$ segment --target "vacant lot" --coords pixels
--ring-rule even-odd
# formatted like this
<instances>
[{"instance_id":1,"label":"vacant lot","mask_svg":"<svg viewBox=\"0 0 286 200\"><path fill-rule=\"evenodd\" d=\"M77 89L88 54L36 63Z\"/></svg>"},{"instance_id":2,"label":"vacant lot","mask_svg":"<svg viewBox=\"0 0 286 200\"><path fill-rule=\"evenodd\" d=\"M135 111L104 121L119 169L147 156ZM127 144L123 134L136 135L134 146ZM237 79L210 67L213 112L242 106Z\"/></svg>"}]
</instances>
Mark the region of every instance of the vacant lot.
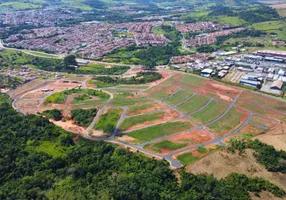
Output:
<instances>
[{"instance_id":1,"label":"vacant lot","mask_svg":"<svg viewBox=\"0 0 286 200\"><path fill-rule=\"evenodd\" d=\"M148 102L150 102L152 101L148 98L133 98L135 99L130 99L122 100L124 99L120 100L116 100L112 101L110 105L113 106L129 106L139 104L144 104Z\"/></svg>"},{"instance_id":2,"label":"vacant lot","mask_svg":"<svg viewBox=\"0 0 286 200\"><path fill-rule=\"evenodd\" d=\"M120 126L120 131L123 131L136 129L151 125L168 121L179 117L181 115L173 111L170 110L162 112L157 112L141 115L136 116L132 117L126 118Z\"/></svg>"},{"instance_id":3,"label":"vacant lot","mask_svg":"<svg viewBox=\"0 0 286 200\"><path fill-rule=\"evenodd\" d=\"M154 103L156 104L150 103L142 105L141 105L129 107L126 113L126 114L130 116L135 115L143 114L146 113L156 111L163 109L166 109L167 107L166 105L159 103Z\"/></svg>"},{"instance_id":4,"label":"vacant lot","mask_svg":"<svg viewBox=\"0 0 286 200\"><path fill-rule=\"evenodd\" d=\"M193 97L188 101L183 104L182 104L177 107L178 109L179 110L184 113L187 114L191 113L199 109L203 106L208 103L209 99L209 98L206 97L201 95L196 95Z\"/></svg>"},{"instance_id":5,"label":"vacant lot","mask_svg":"<svg viewBox=\"0 0 286 200\"><path fill-rule=\"evenodd\" d=\"M124 109L118 108L110 108L104 113L100 115L99 119L96 124L95 123L94 129L98 130L102 130L103 132L108 134L112 134L116 126L118 121L119 121L121 114L123 110Z\"/></svg>"},{"instance_id":6,"label":"vacant lot","mask_svg":"<svg viewBox=\"0 0 286 200\"><path fill-rule=\"evenodd\" d=\"M228 105L218 101L212 101L209 105L200 111L190 116L190 118L196 122L196 123L201 124L205 124L213 120L218 117L222 114L223 114L226 109L227 109Z\"/></svg>"},{"instance_id":7,"label":"vacant lot","mask_svg":"<svg viewBox=\"0 0 286 200\"><path fill-rule=\"evenodd\" d=\"M175 150L185 147L189 146L193 146L204 142L210 141L212 138L210 135L203 131L199 130L195 130L190 132L184 133L174 136L171 137L166 140L162 141L158 143L153 144L146 147L148 149L155 152L164 154L169 153Z\"/></svg>"},{"instance_id":8,"label":"vacant lot","mask_svg":"<svg viewBox=\"0 0 286 200\"><path fill-rule=\"evenodd\" d=\"M186 121L174 121L176 122L171 122L153 126L142 129L128 133L127 135L136 139L139 143L146 142L147 142L156 138L172 134L183 131L193 128L193 125L190 123Z\"/></svg>"},{"instance_id":9,"label":"vacant lot","mask_svg":"<svg viewBox=\"0 0 286 200\"><path fill-rule=\"evenodd\" d=\"M180 84L176 83L172 85L167 87L164 89L153 94L152 97L159 100L163 99L176 92L179 91L179 85Z\"/></svg>"},{"instance_id":10,"label":"vacant lot","mask_svg":"<svg viewBox=\"0 0 286 200\"><path fill-rule=\"evenodd\" d=\"M170 105L176 105L182 102L192 95L193 93L191 91L182 90L178 91L175 95L173 95L169 98L166 99L165 102Z\"/></svg>"},{"instance_id":11,"label":"vacant lot","mask_svg":"<svg viewBox=\"0 0 286 200\"><path fill-rule=\"evenodd\" d=\"M236 108L232 108L225 116L218 121L208 126L208 128L213 134L217 136L221 136L225 135L229 133L233 130L237 129L246 119L248 115L248 113L240 109Z\"/></svg>"}]
</instances>

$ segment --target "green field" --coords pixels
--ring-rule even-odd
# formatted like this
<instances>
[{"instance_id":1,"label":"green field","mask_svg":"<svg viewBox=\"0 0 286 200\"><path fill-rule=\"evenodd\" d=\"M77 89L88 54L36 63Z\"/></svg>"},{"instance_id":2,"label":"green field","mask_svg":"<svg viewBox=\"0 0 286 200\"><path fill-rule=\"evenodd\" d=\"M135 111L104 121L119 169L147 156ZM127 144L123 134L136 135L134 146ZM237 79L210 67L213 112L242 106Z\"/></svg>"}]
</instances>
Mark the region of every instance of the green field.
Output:
<instances>
[{"instance_id":1,"label":"green field","mask_svg":"<svg viewBox=\"0 0 286 200\"><path fill-rule=\"evenodd\" d=\"M203 106L208 103L209 100L210 99L204 96L198 95L196 95L193 97L188 101L183 104L182 104L177 107L180 111L186 114L191 113L199 109Z\"/></svg>"},{"instance_id":2,"label":"green field","mask_svg":"<svg viewBox=\"0 0 286 200\"><path fill-rule=\"evenodd\" d=\"M226 104L216 101L212 101L207 107L189 117L197 123L201 124L205 124L218 117L226 110L227 106Z\"/></svg>"},{"instance_id":3,"label":"green field","mask_svg":"<svg viewBox=\"0 0 286 200\"><path fill-rule=\"evenodd\" d=\"M202 78L191 75L185 75L185 77L184 75L182 79L181 79L183 82L195 84L203 84L205 80Z\"/></svg>"},{"instance_id":4,"label":"green field","mask_svg":"<svg viewBox=\"0 0 286 200\"><path fill-rule=\"evenodd\" d=\"M133 117L126 118L120 126L119 128L121 132L131 127L135 126L139 124L142 124L146 122L150 122L161 119L164 114L164 112L158 112L154 113L151 113L143 115L140 115Z\"/></svg>"},{"instance_id":5,"label":"green field","mask_svg":"<svg viewBox=\"0 0 286 200\"><path fill-rule=\"evenodd\" d=\"M5 2L0 4L0 7L1 9L10 8L17 10L33 9L40 8L43 6L41 5L32 3L16 2L17 1L13 2L12 1L10 2Z\"/></svg>"},{"instance_id":6,"label":"green field","mask_svg":"<svg viewBox=\"0 0 286 200\"><path fill-rule=\"evenodd\" d=\"M180 90L180 91L176 93L176 94L165 100L165 102L169 104L170 105L176 105L182 102L187 99L191 94L192 96L192 92L184 90Z\"/></svg>"},{"instance_id":7,"label":"green field","mask_svg":"<svg viewBox=\"0 0 286 200\"><path fill-rule=\"evenodd\" d=\"M150 104L152 103L148 104L147 104L135 106L129 107L128 111L126 112L130 114L130 115L135 114L139 111L144 110L151 108L155 107L154 106L154 104Z\"/></svg>"},{"instance_id":8,"label":"green field","mask_svg":"<svg viewBox=\"0 0 286 200\"><path fill-rule=\"evenodd\" d=\"M243 115L243 113L242 111L238 112L236 108L232 108L223 118L216 122L208 126L211 132L219 136L221 136L225 134L225 133L229 133L230 131L234 129L240 124L241 124L241 119Z\"/></svg>"},{"instance_id":9,"label":"green field","mask_svg":"<svg viewBox=\"0 0 286 200\"><path fill-rule=\"evenodd\" d=\"M195 162L201 158L197 156L193 156L193 153L191 152L188 153L185 153L178 156L177 158L183 165L187 165Z\"/></svg>"},{"instance_id":10,"label":"green field","mask_svg":"<svg viewBox=\"0 0 286 200\"><path fill-rule=\"evenodd\" d=\"M216 21L221 24L229 24L233 26L241 26L247 23L247 22L240 18L236 16L220 16Z\"/></svg>"},{"instance_id":11,"label":"green field","mask_svg":"<svg viewBox=\"0 0 286 200\"><path fill-rule=\"evenodd\" d=\"M77 68L76 72L78 73L87 74L91 74L108 75L121 75L128 71L131 68L127 66L112 66L101 64L92 63L82 67Z\"/></svg>"},{"instance_id":12,"label":"green field","mask_svg":"<svg viewBox=\"0 0 286 200\"><path fill-rule=\"evenodd\" d=\"M173 92L169 91L170 89L171 88L167 87L166 88L160 91L159 91L152 95L152 97L158 100L159 100L163 99L167 97L178 90L179 89L174 90Z\"/></svg>"},{"instance_id":13,"label":"green field","mask_svg":"<svg viewBox=\"0 0 286 200\"><path fill-rule=\"evenodd\" d=\"M136 99L120 100L116 101L116 100L111 102L110 105L113 106L129 106L137 104L141 104L145 103L150 102L150 99L146 98L136 98Z\"/></svg>"},{"instance_id":14,"label":"green field","mask_svg":"<svg viewBox=\"0 0 286 200\"><path fill-rule=\"evenodd\" d=\"M46 98L44 102L44 104L52 103L63 104L66 100L68 96L68 95L75 94L76 94L72 102L72 104L75 104L82 103L80 104L89 103L89 101L92 101L94 103L98 102L102 102L107 100L109 99L109 95L101 91L89 89L69 89L71 90L67 90L53 94ZM94 97L98 97L98 99L94 100L90 100Z\"/></svg>"},{"instance_id":15,"label":"green field","mask_svg":"<svg viewBox=\"0 0 286 200\"><path fill-rule=\"evenodd\" d=\"M266 33L273 34L277 34L277 38L282 40L286 40L286 33L285 35L286 29L286 22L284 21L269 21L267 22L257 23L252 25L251 28L255 28L253 29L258 30L265 31Z\"/></svg>"},{"instance_id":16,"label":"green field","mask_svg":"<svg viewBox=\"0 0 286 200\"><path fill-rule=\"evenodd\" d=\"M186 130L191 129L193 126L189 123L187 122L177 121L175 122L171 122L153 126L138 130L128 133L128 136L132 137L138 140L138 142L147 142L156 138L172 134Z\"/></svg>"},{"instance_id":17,"label":"green field","mask_svg":"<svg viewBox=\"0 0 286 200\"><path fill-rule=\"evenodd\" d=\"M99 119L96 124L95 123L94 129L99 130L101 130L106 133L111 134L112 134L116 126L118 121L119 121L121 114L123 110L124 109L118 108L111 108L113 109L109 109L106 113L100 115Z\"/></svg>"},{"instance_id":18,"label":"green field","mask_svg":"<svg viewBox=\"0 0 286 200\"><path fill-rule=\"evenodd\" d=\"M162 153L162 149L172 150L176 150L187 146L189 144L187 143L175 143L168 140L164 140L166 141L162 141L151 145L149 145L143 148L149 148L153 151L155 152Z\"/></svg>"}]
</instances>

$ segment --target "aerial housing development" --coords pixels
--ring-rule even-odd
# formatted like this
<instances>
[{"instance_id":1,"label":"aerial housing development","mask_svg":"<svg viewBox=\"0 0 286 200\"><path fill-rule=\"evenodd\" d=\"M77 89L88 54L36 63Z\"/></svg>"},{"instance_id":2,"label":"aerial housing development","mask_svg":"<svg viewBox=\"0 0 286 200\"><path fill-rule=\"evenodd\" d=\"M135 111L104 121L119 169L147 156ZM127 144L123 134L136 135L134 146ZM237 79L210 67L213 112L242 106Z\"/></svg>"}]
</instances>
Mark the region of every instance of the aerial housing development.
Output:
<instances>
[{"instance_id":1,"label":"aerial housing development","mask_svg":"<svg viewBox=\"0 0 286 200\"><path fill-rule=\"evenodd\" d=\"M174 200L197 199L201 200L218 199L238 199L249 200L286 198L286 86L286 1L224 0L185 1L181 0L139 1L92 0L70 1L58 0L54 1L42 0L17 1L1 0L0 7L0 199L88 199L141 200L164 199Z\"/></svg>"}]
</instances>

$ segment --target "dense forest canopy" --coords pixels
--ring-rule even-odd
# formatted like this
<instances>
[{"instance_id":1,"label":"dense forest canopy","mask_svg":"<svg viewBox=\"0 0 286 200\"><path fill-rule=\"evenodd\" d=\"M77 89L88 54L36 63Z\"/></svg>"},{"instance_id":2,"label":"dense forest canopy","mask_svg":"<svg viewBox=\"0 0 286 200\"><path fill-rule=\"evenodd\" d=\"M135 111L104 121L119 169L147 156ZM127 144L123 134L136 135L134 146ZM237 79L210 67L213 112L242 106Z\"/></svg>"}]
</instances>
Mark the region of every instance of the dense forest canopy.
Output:
<instances>
[{"instance_id":1,"label":"dense forest canopy","mask_svg":"<svg viewBox=\"0 0 286 200\"><path fill-rule=\"evenodd\" d=\"M276 186L260 178L249 178L243 175L233 174L224 179L218 180L211 176L189 174L180 169L180 183L173 170L169 169L167 162L148 158L139 153L133 153L109 143L101 142L93 142L81 139L77 142L73 141L73 136L42 117L34 115L23 116L12 109L10 100L6 96L0 95L0 102L0 199L120 199L124 200L131 199L206 199L250 199L249 192L259 193L263 189L271 192L277 196L283 196L285 192Z\"/></svg>"}]
</instances>

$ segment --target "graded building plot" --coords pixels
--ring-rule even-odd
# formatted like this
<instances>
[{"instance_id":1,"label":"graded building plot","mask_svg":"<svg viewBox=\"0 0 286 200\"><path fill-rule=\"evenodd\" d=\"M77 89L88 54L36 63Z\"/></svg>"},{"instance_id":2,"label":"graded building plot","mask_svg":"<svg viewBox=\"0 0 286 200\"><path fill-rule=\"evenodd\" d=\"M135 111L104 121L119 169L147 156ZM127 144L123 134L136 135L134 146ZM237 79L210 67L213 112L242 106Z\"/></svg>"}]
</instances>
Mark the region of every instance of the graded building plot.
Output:
<instances>
[{"instance_id":1,"label":"graded building plot","mask_svg":"<svg viewBox=\"0 0 286 200\"><path fill-rule=\"evenodd\" d=\"M114 94L114 96L113 100L125 100L137 98L133 93L129 92L122 92Z\"/></svg>"},{"instance_id":2,"label":"graded building plot","mask_svg":"<svg viewBox=\"0 0 286 200\"><path fill-rule=\"evenodd\" d=\"M140 92L140 89L132 88L125 88L127 89L121 88L104 88L104 90L112 93L118 93L131 92L133 93Z\"/></svg>"},{"instance_id":3,"label":"graded building plot","mask_svg":"<svg viewBox=\"0 0 286 200\"><path fill-rule=\"evenodd\" d=\"M111 135L113 132L118 122L123 111L123 109L121 108L110 108L100 115L100 116L94 127L95 130L100 130L107 134Z\"/></svg>"},{"instance_id":4,"label":"graded building plot","mask_svg":"<svg viewBox=\"0 0 286 200\"><path fill-rule=\"evenodd\" d=\"M193 93L191 91L182 90L178 91L175 95L173 95L169 98L166 99L165 102L170 105L176 105L182 102L192 95Z\"/></svg>"},{"instance_id":5,"label":"graded building plot","mask_svg":"<svg viewBox=\"0 0 286 200\"><path fill-rule=\"evenodd\" d=\"M195 149L190 150L190 151L175 155L175 159L179 160L182 164L186 166L187 165L191 164L199 160L213 151L217 150L221 148L221 146L214 144L210 144L210 145L198 147L199 148Z\"/></svg>"},{"instance_id":6,"label":"graded building plot","mask_svg":"<svg viewBox=\"0 0 286 200\"><path fill-rule=\"evenodd\" d=\"M119 128L120 131L127 131L136 129L164 122L177 118L180 116L177 112L170 110L166 110L168 111L162 111L146 114L136 116L127 118L123 121Z\"/></svg>"},{"instance_id":7,"label":"graded building plot","mask_svg":"<svg viewBox=\"0 0 286 200\"><path fill-rule=\"evenodd\" d=\"M237 138L244 139L248 139L257 135L264 132L265 130L253 124L247 124L245 127L236 134L231 137L229 137L223 140L226 142L230 141L231 138Z\"/></svg>"},{"instance_id":8,"label":"graded building plot","mask_svg":"<svg viewBox=\"0 0 286 200\"><path fill-rule=\"evenodd\" d=\"M154 144L145 146L144 148L152 151L158 153L162 154L166 154L172 152L172 151L180 149L187 146L189 144L187 143L175 143L168 140L165 140Z\"/></svg>"},{"instance_id":9,"label":"graded building plot","mask_svg":"<svg viewBox=\"0 0 286 200\"><path fill-rule=\"evenodd\" d=\"M150 112L157 111L164 109L168 108L167 107L167 106L161 103L147 103L149 104L145 104L136 106L129 107L126 113L126 115L128 115L129 116L142 114Z\"/></svg>"},{"instance_id":10,"label":"graded building plot","mask_svg":"<svg viewBox=\"0 0 286 200\"><path fill-rule=\"evenodd\" d=\"M273 127L278 124L278 123L264 118L256 115L254 115L253 117L252 115L251 121L259 125L261 125L269 128Z\"/></svg>"},{"instance_id":11,"label":"graded building plot","mask_svg":"<svg viewBox=\"0 0 286 200\"><path fill-rule=\"evenodd\" d=\"M152 97L159 100L163 99L169 96L170 95L171 95L180 89L179 86L179 85L180 84L176 83L172 85L167 87L166 88L155 93L150 96Z\"/></svg>"},{"instance_id":12,"label":"graded building plot","mask_svg":"<svg viewBox=\"0 0 286 200\"><path fill-rule=\"evenodd\" d=\"M194 84L198 84L199 85L203 84L206 80L203 78L197 76L191 75L184 75L181 80L183 82Z\"/></svg>"},{"instance_id":13,"label":"graded building plot","mask_svg":"<svg viewBox=\"0 0 286 200\"><path fill-rule=\"evenodd\" d=\"M228 105L224 103L217 101L212 101L212 102L205 107L205 108L194 114L190 116L190 119L201 125L210 122L218 117L224 113L224 112L228 107Z\"/></svg>"},{"instance_id":14,"label":"graded building plot","mask_svg":"<svg viewBox=\"0 0 286 200\"><path fill-rule=\"evenodd\" d=\"M234 99L234 97L230 95L231 94L225 92L221 92L218 90L214 88L212 89L202 87L200 87L204 85L203 84L197 85L190 84L185 82L180 82L180 88L190 91L205 95L210 97L215 98L228 102L232 102ZM204 84L208 83L205 80Z\"/></svg>"},{"instance_id":15,"label":"graded building plot","mask_svg":"<svg viewBox=\"0 0 286 200\"><path fill-rule=\"evenodd\" d=\"M178 109L179 110L185 114L188 114L193 112L199 109L203 106L209 102L209 98L205 97L206 96L198 95L198 94L196 95L186 102L182 104L177 107Z\"/></svg>"},{"instance_id":16,"label":"graded building plot","mask_svg":"<svg viewBox=\"0 0 286 200\"><path fill-rule=\"evenodd\" d=\"M141 143L150 141L156 138L158 138L164 136L169 135L180 132L188 130L192 128L193 128L193 126L190 122L183 120L178 120L180 121L169 122L162 124L156 125L131 132L126 135L133 138L136 140L136 143Z\"/></svg>"},{"instance_id":17,"label":"graded building plot","mask_svg":"<svg viewBox=\"0 0 286 200\"><path fill-rule=\"evenodd\" d=\"M173 136L164 141L146 146L147 149L155 152L164 154L169 153L173 151L184 147L191 146L192 146L209 141L213 139L209 134L201 130L196 130L189 132L180 134L175 136Z\"/></svg>"},{"instance_id":18,"label":"graded building plot","mask_svg":"<svg viewBox=\"0 0 286 200\"><path fill-rule=\"evenodd\" d=\"M220 137L225 135L238 128L247 118L249 114L249 113L238 108L232 108L224 117L217 121L207 127L215 136Z\"/></svg>"},{"instance_id":19,"label":"graded building plot","mask_svg":"<svg viewBox=\"0 0 286 200\"><path fill-rule=\"evenodd\" d=\"M173 83L178 80L182 78L182 75L178 74L176 74L174 75L166 80L165 80L159 85L165 85L165 86Z\"/></svg>"},{"instance_id":20,"label":"graded building plot","mask_svg":"<svg viewBox=\"0 0 286 200\"><path fill-rule=\"evenodd\" d=\"M262 94L257 94L252 92L246 91L244 91L240 96L240 100L242 100L256 104L259 106L260 106L271 109L273 111L277 111L286 115L286 101L281 99L279 99L279 100L272 97L268 97ZM261 109L263 109L262 107Z\"/></svg>"},{"instance_id":21,"label":"graded building plot","mask_svg":"<svg viewBox=\"0 0 286 200\"><path fill-rule=\"evenodd\" d=\"M35 90L30 92L29 92L22 96L22 98L44 98L46 97L48 93L42 92L39 90Z\"/></svg>"},{"instance_id":22,"label":"graded building plot","mask_svg":"<svg viewBox=\"0 0 286 200\"><path fill-rule=\"evenodd\" d=\"M248 110L258 114L260 114L264 116L269 118L278 120L284 122L286 122L286 115L282 115L277 113L273 111L265 110L265 109L254 104L249 103L245 101L240 100L236 102L236 106L237 105Z\"/></svg>"},{"instance_id":23,"label":"graded building plot","mask_svg":"<svg viewBox=\"0 0 286 200\"><path fill-rule=\"evenodd\" d=\"M22 99L16 102L17 107L31 107L36 106L40 104L40 101L38 100L26 99Z\"/></svg>"},{"instance_id":24,"label":"graded building plot","mask_svg":"<svg viewBox=\"0 0 286 200\"><path fill-rule=\"evenodd\" d=\"M152 100L148 98L134 98L136 99L120 100L115 100L110 103L109 106L130 106L139 104L143 104L147 103L152 102Z\"/></svg>"}]
</instances>

